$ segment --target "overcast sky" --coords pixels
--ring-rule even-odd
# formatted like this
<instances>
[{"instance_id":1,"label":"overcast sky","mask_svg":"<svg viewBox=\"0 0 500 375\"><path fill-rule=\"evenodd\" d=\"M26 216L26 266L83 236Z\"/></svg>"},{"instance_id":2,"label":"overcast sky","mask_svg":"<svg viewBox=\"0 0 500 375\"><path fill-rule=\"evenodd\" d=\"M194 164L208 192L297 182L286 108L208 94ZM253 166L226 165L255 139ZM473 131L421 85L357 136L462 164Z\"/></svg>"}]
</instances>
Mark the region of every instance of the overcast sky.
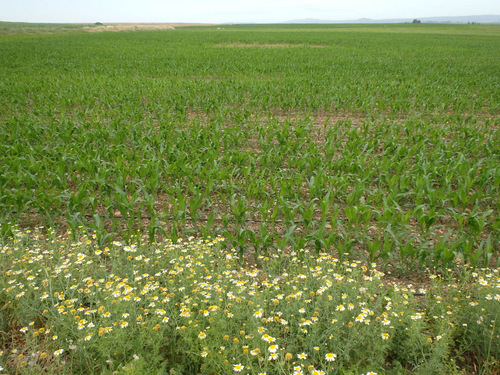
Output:
<instances>
[{"instance_id":1,"label":"overcast sky","mask_svg":"<svg viewBox=\"0 0 500 375\"><path fill-rule=\"evenodd\" d=\"M494 0L247 0L243 1L239 0L0 0L0 21L82 23L107 22L194 22L210 23L281 22L295 19L312 18L327 20L352 20L365 17L375 19L398 18L421 18L426 17L500 14L500 0Z\"/></svg>"}]
</instances>

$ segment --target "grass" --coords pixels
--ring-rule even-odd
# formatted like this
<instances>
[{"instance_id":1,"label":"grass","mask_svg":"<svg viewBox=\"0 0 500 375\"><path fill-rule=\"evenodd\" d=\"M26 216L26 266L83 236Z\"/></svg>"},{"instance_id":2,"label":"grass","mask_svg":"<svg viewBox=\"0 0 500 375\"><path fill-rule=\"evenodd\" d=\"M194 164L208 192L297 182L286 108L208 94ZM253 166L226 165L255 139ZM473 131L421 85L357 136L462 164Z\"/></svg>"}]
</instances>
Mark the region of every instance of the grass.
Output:
<instances>
[{"instance_id":1,"label":"grass","mask_svg":"<svg viewBox=\"0 0 500 375\"><path fill-rule=\"evenodd\" d=\"M83 373L90 363L94 373L121 372L233 373L241 363L249 373L292 373L297 365L303 372L350 373L495 373L498 369L497 325L498 303L499 196L498 137L500 49L498 27L479 25L407 25L240 25L113 33L64 32L0 36L0 208L0 232L2 240L3 368L22 373ZM262 337L266 331L280 348L274 354ZM140 292L150 283L159 302ZM367 341L378 350L365 350ZM181 316L185 307L191 316Z\"/></svg>"}]
</instances>

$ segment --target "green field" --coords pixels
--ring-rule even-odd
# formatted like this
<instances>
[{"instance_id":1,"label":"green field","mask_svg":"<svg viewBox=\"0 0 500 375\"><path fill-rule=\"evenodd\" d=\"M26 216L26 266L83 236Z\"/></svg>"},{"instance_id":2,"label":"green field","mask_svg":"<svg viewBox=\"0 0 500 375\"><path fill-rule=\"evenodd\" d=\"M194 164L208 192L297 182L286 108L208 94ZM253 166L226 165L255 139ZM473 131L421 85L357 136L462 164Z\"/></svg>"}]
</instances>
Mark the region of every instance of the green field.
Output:
<instances>
[{"instance_id":1,"label":"green field","mask_svg":"<svg viewBox=\"0 0 500 375\"><path fill-rule=\"evenodd\" d=\"M355 374L367 373L482 374L499 372L498 306L500 147L500 27L483 25L225 25L157 31L83 33L57 26L1 24L0 35L0 226L1 293L0 328L2 335L0 365L13 373L83 373L90 362L94 373L140 373L232 374L242 365L249 374L291 374L298 363L304 373ZM146 279L158 284L170 326L156 325L153 312L157 295L146 295L140 304L125 302L105 282L131 286L138 297ZM279 360L272 362L272 348L261 347L262 361L250 351L263 346L262 331L279 340ZM381 322L388 317L383 295L401 306L390 332ZM337 318L340 327L325 336L332 318L351 300L357 309ZM276 326L248 320L261 307ZM295 326L302 316L298 309L306 309L311 327ZM39 339L46 330L56 331L60 340ZM219 300L213 301L199 290L202 282ZM236 302L227 296L229 292L246 294ZM416 285L400 288L393 277ZM106 323L103 311L112 311L113 323ZM134 345L152 335L147 348ZM77 322L90 320L99 311L82 332ZM288 305L275 296L280 287ZM194 318L182 319L188 305ZM203 238L223 238L204 246ZM164 344L162 334L179 340ZM379 350L362 350L367 341ZM87 349L72 351L75 342ZM374 314L372 327L366 309ZM333 365L329 353L339 356ZM417 292L420 283L428 292Z\"/></svg>"},{"instance_id":2,"label":"green field","mask_svg":"<svg viewBox=\"0 0 500 375\"><path fill-rule=\"evenodd\" d=\"M499 183L500 28L494 26L362 25L247 26L241 25L130 33L11 35L0 38L0 96L2 100L0 139L1 224L5 234L13 223L23 226L63 226L74 231L81 226L95 233L101 243L146 233L152 241L160 235L175 239L187 235L222 235L242 253L262 254L273 248L310 248L364 256L368 261L387 260L402 267L447 266L456 261L474 264L497 264Z\"/></svg>"}]
</instances>

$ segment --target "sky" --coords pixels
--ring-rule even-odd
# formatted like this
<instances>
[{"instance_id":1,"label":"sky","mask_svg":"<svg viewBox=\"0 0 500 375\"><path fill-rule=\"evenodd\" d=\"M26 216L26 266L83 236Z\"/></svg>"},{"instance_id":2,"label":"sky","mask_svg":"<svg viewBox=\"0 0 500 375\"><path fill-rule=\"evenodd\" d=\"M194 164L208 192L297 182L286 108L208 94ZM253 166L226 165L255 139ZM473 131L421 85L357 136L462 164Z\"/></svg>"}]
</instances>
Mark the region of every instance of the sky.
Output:
<instances>
[{"instance_id":1,"label":"sky","mask_svg":"<svg viewBox=\"0 0 500 375\"><path fill-rule=\"evenodd\" d=\"M261 23L284 22L297 19L312 18L324 20L355 20L361 18L381 19L400 18L416 18L450 16L483 15L500 15L500 0L495 0L0 0L0 21L27 22L84 23L142 22L175 23L179 22L200 23Z\"/></svg>"}]
</instances>

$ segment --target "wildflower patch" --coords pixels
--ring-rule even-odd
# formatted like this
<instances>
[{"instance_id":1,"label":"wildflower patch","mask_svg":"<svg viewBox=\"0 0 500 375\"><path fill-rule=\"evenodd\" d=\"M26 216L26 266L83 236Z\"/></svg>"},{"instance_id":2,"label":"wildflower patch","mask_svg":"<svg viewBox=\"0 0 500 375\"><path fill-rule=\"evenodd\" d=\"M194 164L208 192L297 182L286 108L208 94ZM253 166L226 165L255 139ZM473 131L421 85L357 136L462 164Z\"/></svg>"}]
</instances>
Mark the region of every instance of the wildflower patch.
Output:
<instances>
[{"instance_id":1,"label":"wildflower patch","mask_svg":"<svg viewBox=\"0 0 500 375\"><path fill-rule=\"evenodd\" d=\"M391 372L399 366L409 371L444 374L472 364L464 363L457 353L473 356L481 366L493 369L500 350L497 323L500 306L498 269L463 270L459 278L432 275L425 289L390 282L376 266L357 261L341 261L327 253L281 252L259 257L257 265L249 267L240 262L235 250L225 250L222 238L173 242L150 245L123 246L122 242L99 248L91 236L84 236L76 242L55 238L49 239L19 231L15 239L2 242L0 248L2 312L5 322L11 322L4 329L0 365L7 369L28 373L43 372L89 373L88 362L94 363L93 373L131 369L140 373L153 373L165 367L183 373L217 374L250 373L275 374L338 374L348 370L358 374ZM130 257L130 249L143 258Z\"/></svg>"}]
</instances>

